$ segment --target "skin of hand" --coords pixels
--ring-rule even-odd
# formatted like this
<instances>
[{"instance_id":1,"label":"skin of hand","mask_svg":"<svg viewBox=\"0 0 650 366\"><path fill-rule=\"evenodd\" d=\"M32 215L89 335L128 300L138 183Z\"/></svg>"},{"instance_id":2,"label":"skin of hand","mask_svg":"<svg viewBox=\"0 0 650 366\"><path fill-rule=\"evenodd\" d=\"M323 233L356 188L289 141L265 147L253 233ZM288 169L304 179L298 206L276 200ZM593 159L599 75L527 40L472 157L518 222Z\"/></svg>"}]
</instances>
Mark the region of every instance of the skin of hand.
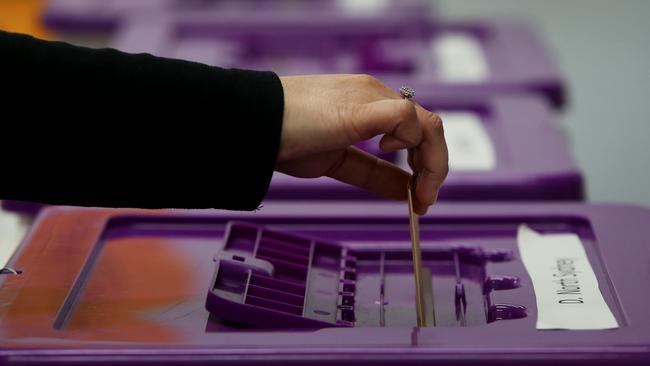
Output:
<instances>
[{"instance_id":1,"label":"skin of hand","mask_svg":"<svg viewBox=\"0 0 650 366\"><path fill-rule=\"evenodd\" d=\"M281 141L276 170L299 178L313 178L325 176L365 189L385 198L403 200L407 198L406 188L412 175L389 162L380 159L353 146L357 143L381 134L380 148L384 153L408 148L408 163L417 175L414 206L417 213L423 215L436 200L440 188L448 172L448 156L442 121L439 116L423 108L415 102L406 100L370 75L319 75L281 77L285 102Z\"/></svg>"}]
</instances>

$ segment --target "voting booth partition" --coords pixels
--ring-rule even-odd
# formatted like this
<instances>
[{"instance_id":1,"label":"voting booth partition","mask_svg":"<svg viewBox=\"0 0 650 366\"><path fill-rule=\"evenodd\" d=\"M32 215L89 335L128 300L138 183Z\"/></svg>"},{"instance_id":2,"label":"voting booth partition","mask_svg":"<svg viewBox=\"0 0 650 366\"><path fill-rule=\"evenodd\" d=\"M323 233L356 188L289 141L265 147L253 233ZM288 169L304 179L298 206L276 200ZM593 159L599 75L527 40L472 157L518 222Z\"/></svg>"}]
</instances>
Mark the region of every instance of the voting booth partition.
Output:
<instances>
[{"instance_id":1,"label":"voting booth partition","mask_svg":"<svg viewBox=\"0 0 650 366\"><path fill-rule=\"evenodd\" d=\"M2 201L3 209L37 217L0 276L0 364L270 364L390 364L527 365L532 363L641 365L650 362L650 320L646 315L650 294L639 290L639 273L647 273L650 256L647 245L650 210L635 207L584 203L584 180L556 118L565 108L567 85L538 32L526 21L508 19L451 21L438 16L431 1L364 0L244 1L212 0L51 0L44 20L57 30L91 30L110 34L115 49L186 59L217 66L275 70L278 74L370 73L397 91L403 84L416 90L415 101L442 116L449 153L450 173L430 214L420 217L417 239L411 236L406 202L387 202L364 191L327 178L299 179L275 173L262 210L250 213L215 210L154 210L46 207L36 203ZM423 322L418 321L411 245L416 239L421 249ZM387 154L378 149L379 136L358 146L409 171L405 152Z\"/></svg>"}]
</instances>

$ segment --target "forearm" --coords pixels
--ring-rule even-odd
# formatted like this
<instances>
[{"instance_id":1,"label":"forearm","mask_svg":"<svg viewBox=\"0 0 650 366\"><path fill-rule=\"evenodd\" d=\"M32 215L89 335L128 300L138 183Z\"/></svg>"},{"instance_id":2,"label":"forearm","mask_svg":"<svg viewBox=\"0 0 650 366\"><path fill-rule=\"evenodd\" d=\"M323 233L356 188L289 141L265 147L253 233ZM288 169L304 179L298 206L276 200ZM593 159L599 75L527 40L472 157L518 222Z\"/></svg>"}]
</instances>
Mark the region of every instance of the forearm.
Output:
<instances>
[{"instance_id":1,"label":"forearm","mask_svg":"<svg viewBox=\"0 0 650 366\"><path fill-rule=\"evenodd\" d=\"M61 43L40 41L30 37L0 32L0 70L3 88L9 92L2 103L5 115L18 115L23 123L13 122L17 130L6 129L3 139L22 137L35 156L31 159L4 144L1 149L6 161L3 175L11 178L0 182L0 197L79 205L150 207L214 207L236 209L254 209L265 194L275 163L279 146L283 108L282 87L276 75L269 73L221 69L189 62L159 58L149 55L132 55L113 50L94 50Z\"/></svg>"}]
</instances>

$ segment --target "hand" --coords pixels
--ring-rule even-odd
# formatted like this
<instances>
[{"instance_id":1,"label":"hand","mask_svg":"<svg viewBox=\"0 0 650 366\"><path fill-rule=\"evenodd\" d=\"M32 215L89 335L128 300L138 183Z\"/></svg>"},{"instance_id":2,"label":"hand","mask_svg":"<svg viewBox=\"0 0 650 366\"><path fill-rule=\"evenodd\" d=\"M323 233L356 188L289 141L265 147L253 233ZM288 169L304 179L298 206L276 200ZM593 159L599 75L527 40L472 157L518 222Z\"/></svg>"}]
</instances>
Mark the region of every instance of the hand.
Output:
<instances>
[{"instance_id":1,"label":"hand","mask_svg":"<svg viewBox=\"0 0 650 366\"><path fill-rule=\"evenodd\" d=\"M403 200L407 198L406 188L411 175L400 168L351 145L384 133L380 143L381 151L388 152L409 148L408 163L417 175L415 198L415 211L422 216L435 201L440 187L448 172L448 156L442 122L439 116L424 109L416 103L406 100L373 77L366 75L322 75L316 76L281 77L285 102L281 142L276 170L296 177L309 178L328 176L343 182L368 190L386 198Z\"/></svg>"}]
</instances>

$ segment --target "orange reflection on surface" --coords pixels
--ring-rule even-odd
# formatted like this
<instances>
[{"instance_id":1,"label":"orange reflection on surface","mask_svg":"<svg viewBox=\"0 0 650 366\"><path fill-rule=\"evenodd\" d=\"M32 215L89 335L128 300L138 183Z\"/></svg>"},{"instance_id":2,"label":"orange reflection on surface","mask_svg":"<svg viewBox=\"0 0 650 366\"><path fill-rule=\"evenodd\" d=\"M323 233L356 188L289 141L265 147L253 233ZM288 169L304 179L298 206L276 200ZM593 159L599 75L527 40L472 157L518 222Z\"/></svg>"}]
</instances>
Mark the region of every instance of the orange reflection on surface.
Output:
<instances>
[{"instance_id":1,"label":"orange reflection on surface","mask_svg":"<svg viewBox=\"0 0 650 366\"><path fill-rule=\"evenodd\" d=\"M45 7L45 1L41 0L0 0L0 29L12 32L29 34L39 38L50 39L54 38L53 34L47 30L42 20L42 14Z\"/></svg>"},{"instance_id":2,"label":"orange reflection on surface","mask_svg":"<svg viewBox=\"0 0 650 366\"><path fill-rule=\"evenodd\" d=\"M190 323L192 313L197 312L203 327L207 318L207 313L204 309L206 287L194 285L196 282L186 261L173 240L149 238L125 238L111 241L109 245L105 245L81 296L65 331L91 331L93 339L99 339L144 342L171 341L181 330L176 327L188 316Z\"/></svg>"},{"instance_id":3,"label":"orange reflection on surface","mask_svg":"<svg viewBox=\"0 0 650 366\"><path fill-rule=\"evenodd\" d=\"M6 316L1 317L0 337L5 339L4 345L29 345L29 339L51 340L53 345L69 346L77 342L97 342L105 344L126 342L143 343L183 343L204 333L208 313L204 307L207 288L214 265L209 254L214 250L212 240L189 246L186 238L129 237L109 239L99 244L97 235L103 231L108 211L94 212L63 214L55 218L48 217L39 223L39 229L32 236L15 264L25 270L24 275L7 278L0 301L0 305L8 306ZM56 316L67 311L60 308L85 265L92 269L75 306L69 312L69 322L61 329L56 329L53 324ZM88 263L90 253L98 245L103 245L94 263Z\"/></svg>"}]
</instances>

